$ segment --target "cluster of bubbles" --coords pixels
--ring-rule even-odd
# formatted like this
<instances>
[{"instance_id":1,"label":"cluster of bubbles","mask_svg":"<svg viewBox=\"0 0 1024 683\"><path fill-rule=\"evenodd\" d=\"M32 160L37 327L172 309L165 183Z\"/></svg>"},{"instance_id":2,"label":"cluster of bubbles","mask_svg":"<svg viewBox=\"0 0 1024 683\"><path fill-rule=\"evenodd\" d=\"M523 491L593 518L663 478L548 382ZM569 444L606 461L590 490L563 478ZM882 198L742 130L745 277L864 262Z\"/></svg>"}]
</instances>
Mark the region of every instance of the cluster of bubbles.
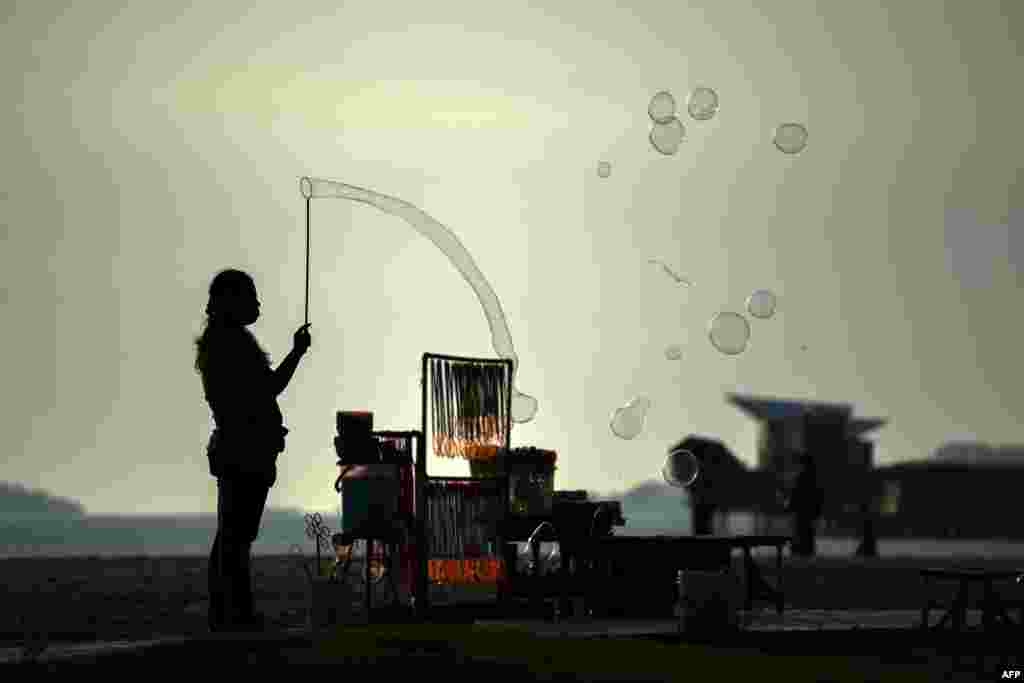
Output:
<instances>
[{"instance_id":1,"label":"cluster of bubbles","mask_svg":"<svg viewBox=\"0 0 1024 683\"><path fill-rule=\"evenodd\" d=\"M686 134L686 129L677 115L677 105L674 96L668 91L659 91L652 98L648 107L648 113L653 123L649 136L650 143L656 151L664 155L675 155ZM719 108L719 97L713 89L705 87L698 87L691 92L687 101L687 112L694 121L707 121L714 117Z\"/></svg>"},{"instance_id":2,"label":"cluster of bubbles","mask_svg":"<svg viewBox=\"0 0 1024 683\"><path fill-rule=\"evenodd\" d=\"M731 311L721 311L712 318L708 326L708 336L711 343L720 353L733 356L741 354L747 349L751 334L751 327L745 315ZM630 440L636 438L643 430L648 412L652 404L651 400L645 396L638 396L613 412L610 422L611 431L619 438ZM746 311L751 317L766 320L774 316L777 308L777 297L770 289L757 289L750 294L746 301ZM664 351L665 358L671 361L680 361L684 355L682 346L678 344L670 344ZM670 272L674 278L679 277Z\"/></svg>"},{"instance_id":3,"label":"cluster of bubbles","mask_svg":"<svg viewBox=\"0 0 1024 683\"><path fill-rule=\"evenodd\" d=\"M649 141L656 151L664 155L675 155L686 133L685 127L676 115L677 106L675 99L669 91L660 91L653 96L649 104L648 113L653 123L649 136Z\"/></svg>"},{"instance_id":4,"label":"cluster of bubbles","mask_svg":"<svg viewBox=\"0 0 1024 683\"><path fill-rule=\"evenodd\" d=\"M728 311L723 311L716 314L709 323L708 330L708 336L713 346L722 353L729 355L737 355L746 350L750 339L751 327L745 316L739 313ZM775 313L777 304L775 294L769 289L757 289L746 300L746 312L752 317L765 320L771 318Z\"/></svg>"},{"instance_id":5,"label":"cluster of bubbles","mask_svg":"<svg viewBox=\"0 0 1024 683\"><path fill-rule=\"evenodd\" d=\"M670 91L663 90L654 94L649 103L648 112L652 125L649 135L649 142L656 151L667 156L676 155L686 135L686 128L677 114L677 101ZM701 122L710 120L718 113L720 105L719 96L714 89L704 86L693 88L687 99L686 110L692 120ZM803 124L792 122L777 125L773 137L773 144L781 152L791 155L800 153L806 146L808 138L807 128ZM611 173L611 164L606 161L600 161L597 171L600 178L608 178Z\"/></svg>"},{"instance_id":6,"label":"cluster of bubbles","mask_svg":"<svg viewBox=\"0 0 1024 683\"><path fill-rule=\"evenodd\" d=\"M652 125L649 135L650 144L659 153L667 156L676 154L686 136L686 128L677 114L677 102L671 92L663 90L654 94L649 103L648 112ZM719 352L728 355L739 355L747 349L752 329L745 315L732 311L719 311L708 324L708 336L711 343ZM639 396L613 412L610 425L613 434L624 439L633 439L642 432L651 401L646 396ZM680 449L670 452L662 469L663 476L670 485L683 487L690 485L697 478L699 471L697 460L689 451ZM693 121L708 121L718 113L720 104L717 92L710 88L702 86L692 89L687 100L686 110ZM775 147L784 154L796 155L805 149L808 138L807 128L803 124L790 122L776 126L772 141ZM763 320L772 319L777 307L776 296L770 289L757 289L746 300L746 313L751 317ZM693 286L690 281L678 275L662 261L652 259L648 262L658 265L678 285ZM664 355L670 361L682 360L684 350L678 343L665 348ZM611 175L611 164L607 161L600 161L597 172L602 179Z\"/></svg>"}]
</instances>

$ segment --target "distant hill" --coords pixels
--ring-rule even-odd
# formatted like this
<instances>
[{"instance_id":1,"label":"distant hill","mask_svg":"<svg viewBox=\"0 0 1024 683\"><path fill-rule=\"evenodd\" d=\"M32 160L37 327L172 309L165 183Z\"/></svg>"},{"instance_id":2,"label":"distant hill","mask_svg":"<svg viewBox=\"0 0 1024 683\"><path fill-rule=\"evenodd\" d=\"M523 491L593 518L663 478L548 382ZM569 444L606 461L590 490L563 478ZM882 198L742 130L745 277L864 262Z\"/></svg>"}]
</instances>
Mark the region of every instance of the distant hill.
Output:
<instances>
[{"instance_id":1,"label":"distant hill","mask_svg":"<svg viewBox=\"0 0 1024 683\"><path fill-rule=\"evenodd\" d=\"M84 506L73 500L57 497L43 490L31 490L20 484L12 482L0 482L0 518L7 521L58 518L82 518L87 514Z\"/></svg>"},{"instance_id":2,"label":"distant hill","mask_svg":"<svg viewBox=\"0 0 1024 683\"><path fill-rule=\"evenodd\" d=\"M42 491L30 491L16 484L4 484L0 491L0 556L49 555L207 555L216 532L216 516L211 514L148 516L88 515L83 506L74 501L57 497ZM639 483L625 491L605 494L591 493L592 500L621 500L628 529L676 529L689 534L691 525L685 492L656 480ZM272 509L265 510L261 523L260 535L252 550L257 554L284 554L297 544L307 553L313 553L315 547L305 534L305 511L296 509ZM324 522L332 532L338 529L337 511L321 512Z\"/></svg>"},{"instance_id":3,"label":"distant hill","mask_svg":"<svg viewBox=\"0 0 1024 683\"><path fill-rule=\"evenodd\" d=\"M172 554L204 555L208 553L216 530L216 516L212 514L149 516L89 515L80 503L39 490L31 490L18 483L0 482L0 556L25 555L115 555L134 554L149 555ZM260 536L253 548L256 553L286 553L292 545L297 544L312 552L315 546L305 535L304 511L293 509L271 509L266 509L261 521ZM321 512L325 523L333 532L338 529L337 513Z\"/></svg>"},{"instance_id":4,"label":"distant hill","mask_svg":"<svg viewBox=\"0 0 1024 683\"><path fill-rule=\"evenodd\" d=\"M979 442L968 442L950 442L942 445L933 452L928 462L932 462L948 464L989 465L1004 465L1024 466L1024 446L1018 445L995 445Z\"/></svg>"},{"instance_id":5,"label":"distant hill","mask_svg":"<svg viewBox=\"0 0 1024 683\"><path fill-rule=\"evenodd\" d=\"M627 527L641 529L679 529L686 533L691 531L691 523L688 502L685 491L656 480L646 480L622 492L603 493L591 492L590 497L595 500L617 500L622 502L623 514L627 521Z\"/></svg>"}]
</instances>

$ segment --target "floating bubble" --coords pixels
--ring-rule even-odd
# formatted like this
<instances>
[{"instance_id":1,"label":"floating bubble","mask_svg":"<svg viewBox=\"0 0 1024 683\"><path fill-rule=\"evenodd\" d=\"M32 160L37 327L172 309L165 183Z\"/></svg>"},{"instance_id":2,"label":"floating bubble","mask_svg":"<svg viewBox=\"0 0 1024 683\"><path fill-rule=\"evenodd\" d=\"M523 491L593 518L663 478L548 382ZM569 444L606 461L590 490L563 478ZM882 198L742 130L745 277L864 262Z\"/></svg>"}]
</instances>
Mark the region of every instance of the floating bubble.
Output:
<instances>
[{"instance_id":1,"label":"floating bubble","mask_svg":"<svg viewBox=\"0 0 1024 683\"><path fill-rule=\"evenodd\" d=\"M625 405L615 410L610 421L610 428L615 435L623 439L633 439L643 431L647 412L651 405L651 401L646 397L641 396L633 399Z\"/></svg>"},{"instance_id":2,"label":"floating bubble","mask_svg":"<svg viewBox=\"0 0 1024 683\"><path fill-rule=\"evenodd\" d=\"M680 276L676 273L667 265L663 262L657 259L649 259L648 262L654 264L659 265L666 274L670 277L678 284L684 285L688 287L692 286L692 282Z\"/></svg>"},{"instance_id":3,"label":"floating bubble","mask_svg":"<svg viewBox=\"0 0 1024 683\"><path fill-rule=\"evenodd\" d=\"M515 384L515 379L518 368L518 358L515 353L510 332L499 300L468 252L454 233L417 207L405 201L366 189L330 180L303 177L300 181L300 191L305 198L341 198L366 204L405 220L411 227L434 243L448 258L474 290L487 318L491 332L493 349L498 356L512 361L512 420L517 423L527 423L535 417L538 405L535 398L519 391Z\"/></svg>"},{"instance_id":4,"label":"floating bubble","mask_svg":"<svg viewBox=\"0 0 1024 683\"><path fill-rule=\"evenodd\" d=\"M669 360L675 361L681 359L683 355L682 347L678 344L673 344L668 346L665 350L665 357Z\"/></svg>"},{"instance_id":5,"label":"floating bubble","mask_svg":"<svg viewBox=\"0 0 1024 683\"><path fill-rule=\"evenodd\" d=\"M653 96L649 104L649 115L653 122L662 124L667 123L676 116L676 103L675 99L669 91L660 91Z\"/></svg>"},{"instance_id":6,"label":"floating bubble","mask_svg":"<svg viewBox=\"0 0 1024 683\"><path fill-rule=\"evenodd\" d=\"M801 124L797 123L785 123L778 126L775 132L773 141L776 147L785 154L796 154L800 152L805 148L808 137L807 129Z\"/></svg>"},{"instance_id":7,"label":"floating bubble","mask_svg":"<svg viewBox=\"0 0 1024 683\"><path fill-rule=\"evenodd\" d=\"M749 341L750 333L749 323L742 315L732 312L719 312L711 321L709 325L709 338L712 344L720 351L728 355L736 355L742 353L746 348Z\"/></svg>"},{"instance_id":8,"label":"floating bubble","mask_svg":"<svg viewBox=\"0 0 1024 683\"><path fill-rule=\"evenodd\" d=\"M511 401L511 416L514 422L519 423L526 423L533 419L538 410L538 404L537 399L532 396L513 390L513 395Z\"/></svg>"},{"instance_id":9,"label":"floating bubble","mask_svg":"<svg viewBox=\"0 0 1024 683\"><path fill-rule=\"evenodd\" d=\"M651 145L659 152L664 155L675 155L685 135L685 128L680 120L674 116L662 123L655 123L650 131L649 138Z\"/></svg>"},{"instance_id":10,"label":"floating bubble","mask_svg":"<svg viewBox=\"0 0 1024 683\"><path fill-rule=\"evenodd\" d=\"M776 309L776 298L773 292L763 289L754 291L748 298L746 304L746 309L752 316L762 319L767 319L772 317Z\"/></svg>"},{"instance_id":11,"label":"floating bubble","mask_svg":"<svg viewBox=\"0 0 1024 683\"><path fill-rule=\"evenodd\" d=\"M719 106L719 99L717 94L713 89L705 87L698 87L692 91L689 97L687 106L689 114L695 120L703 121L711 119L717 113Z\"/></svg>"},{"instance_id":12,"label":"floating bubble","mask_svg":"<svg viewBox=\"0 0 1024 683\"><path fill-rule=\"evenodd\" d=\"M666 482L673 486L684 487L691 485L697 478L699 474L699 462L691 451L680 448L672 451L668 454L662 469L662 475Z\"/></svg>"},{"instance_id":13,"label":"floating bubble","mask_svg":"<svg viewBox=\"0 0 1024 683\"><path fill-rule=\"evenodd\" d=\"M598 165L597 170L598 176L602 178L606 178L610 176L611 172L611 164L606 161L601 161Z\"/></svg>"}]
</instances>

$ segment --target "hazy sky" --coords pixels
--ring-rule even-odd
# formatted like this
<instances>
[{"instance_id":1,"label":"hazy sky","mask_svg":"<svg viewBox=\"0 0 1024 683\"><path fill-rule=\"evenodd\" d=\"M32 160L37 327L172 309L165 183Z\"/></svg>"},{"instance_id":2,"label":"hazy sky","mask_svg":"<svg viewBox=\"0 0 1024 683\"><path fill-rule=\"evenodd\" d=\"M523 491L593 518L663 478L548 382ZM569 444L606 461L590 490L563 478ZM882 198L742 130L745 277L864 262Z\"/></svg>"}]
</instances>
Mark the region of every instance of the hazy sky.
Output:
<instances>
[{"instance_id":1,"label":"hazy sky","mask_svg":"<svg viewBox=\"0 0 1024 683\"><path fill-rule=\"evenodd\" d=\"M753 464L755 425L723 398L730 391L853 402L858 414L892 418L877 434L879 461L920 458L951 437L1020 442L1024 397L1020 354L1022 102L1024 4L1013 0L821 1L743 2L475 2L129 3L7 0L0 29L0 122L5 411L0 477L80 500L90 512L210 512L216 496L203 451L212 423L192 364L210 276L228 265L252 272L264 306L254 332L279 363L304 315L304 212L299 176L327 177L396 196L423 209L458 235L501 300L520 362L519 388L540 401L536 419L515 429L512 441L559 451L558 488L621 489L658 474L665 446L688 431L717 435ZM489 327L473 291L436 247L400 220L363 204L313 200L310 316L314 345L280 402L290 433L270 505L332 507L334 411L370 408L380 429L418 427L421 352L492 356ZM751 345L741 356L720 355L707 340L707 321L719 310L739 310L758 287L777 292L779 311L771 321L752 320ZM662 156L649 145L648 101L660 89L674 93L688 133L677 155ZM641 394L653 401L645 433L630 442L616 438L608 428L612 410ZM788 120L806 124L810 140L802 155L784 156L771 143L773 127ZM718 91L721 111L706 123L685 116L686 96L697 85ZM696 287L678 287L650 259L660 258ZM465 464L431 459L434 473L465 473ZM668 361L664 349L681 343L683 359ZM597 177L600 160L612 163L610 178Z\"/></svg>"}]
</instances>

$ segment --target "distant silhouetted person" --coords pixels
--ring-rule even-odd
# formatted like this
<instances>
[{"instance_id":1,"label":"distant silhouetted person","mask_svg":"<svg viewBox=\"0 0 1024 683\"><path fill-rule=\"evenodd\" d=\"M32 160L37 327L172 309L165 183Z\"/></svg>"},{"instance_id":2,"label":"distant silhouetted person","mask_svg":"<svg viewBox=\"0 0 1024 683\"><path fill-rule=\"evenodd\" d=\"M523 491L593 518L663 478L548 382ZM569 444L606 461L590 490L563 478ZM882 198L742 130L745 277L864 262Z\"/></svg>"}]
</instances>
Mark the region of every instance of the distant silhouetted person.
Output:
<instances>
[{"instance_id":1,"label":"distant silhouetted person","mask_svg":"<svg viewBox=\"0 0 1024 683\"><path fill-rule=\"evenodd\" d=\"M861 539L856 551L856 556L871 558L878 557L877 538L874 526L874 514L875 506L871 503L866 502L861 504L860 508L861 516Z\"/></svg>"},{"instance_id":2,"label":"distant silhouetted person","mask_svg":"<svg viewBox=\"0 0 1024 683\"><path fill-rule=\"evenodd\" d=\"M270 487L277 481L276 459L285 447L286 428L276 400L291 380L300 359L311 345L307 324L300 327L294 335L294 348L274 371L269 358L247 327L259 318L258 294L251 276L241 271L230 269L219 272L210 283L206 326L197 342L196 368L201 376L204 393L216 425L207 448L210 474L218 480L217 530L209 560L210 630L248 630L261 628L263 617L254 611L251 581L250 556L252 543L256 540Z\"/></svg>"},{"instance_id":3,"label":"distant silhouetted person","mask_svg":"<svg viewBox=\"0 0 1024 683\"><path fill-rule=\"evenodd\" d=\"M801 468L796 480L789 502L789 510L794 516L794 537L792 545L792 554L809 558L815 554L815 526L823 511L824 496L818 480L815 458L809 454L804 454L801 458Z\"/></svg>"}]
</instances>

